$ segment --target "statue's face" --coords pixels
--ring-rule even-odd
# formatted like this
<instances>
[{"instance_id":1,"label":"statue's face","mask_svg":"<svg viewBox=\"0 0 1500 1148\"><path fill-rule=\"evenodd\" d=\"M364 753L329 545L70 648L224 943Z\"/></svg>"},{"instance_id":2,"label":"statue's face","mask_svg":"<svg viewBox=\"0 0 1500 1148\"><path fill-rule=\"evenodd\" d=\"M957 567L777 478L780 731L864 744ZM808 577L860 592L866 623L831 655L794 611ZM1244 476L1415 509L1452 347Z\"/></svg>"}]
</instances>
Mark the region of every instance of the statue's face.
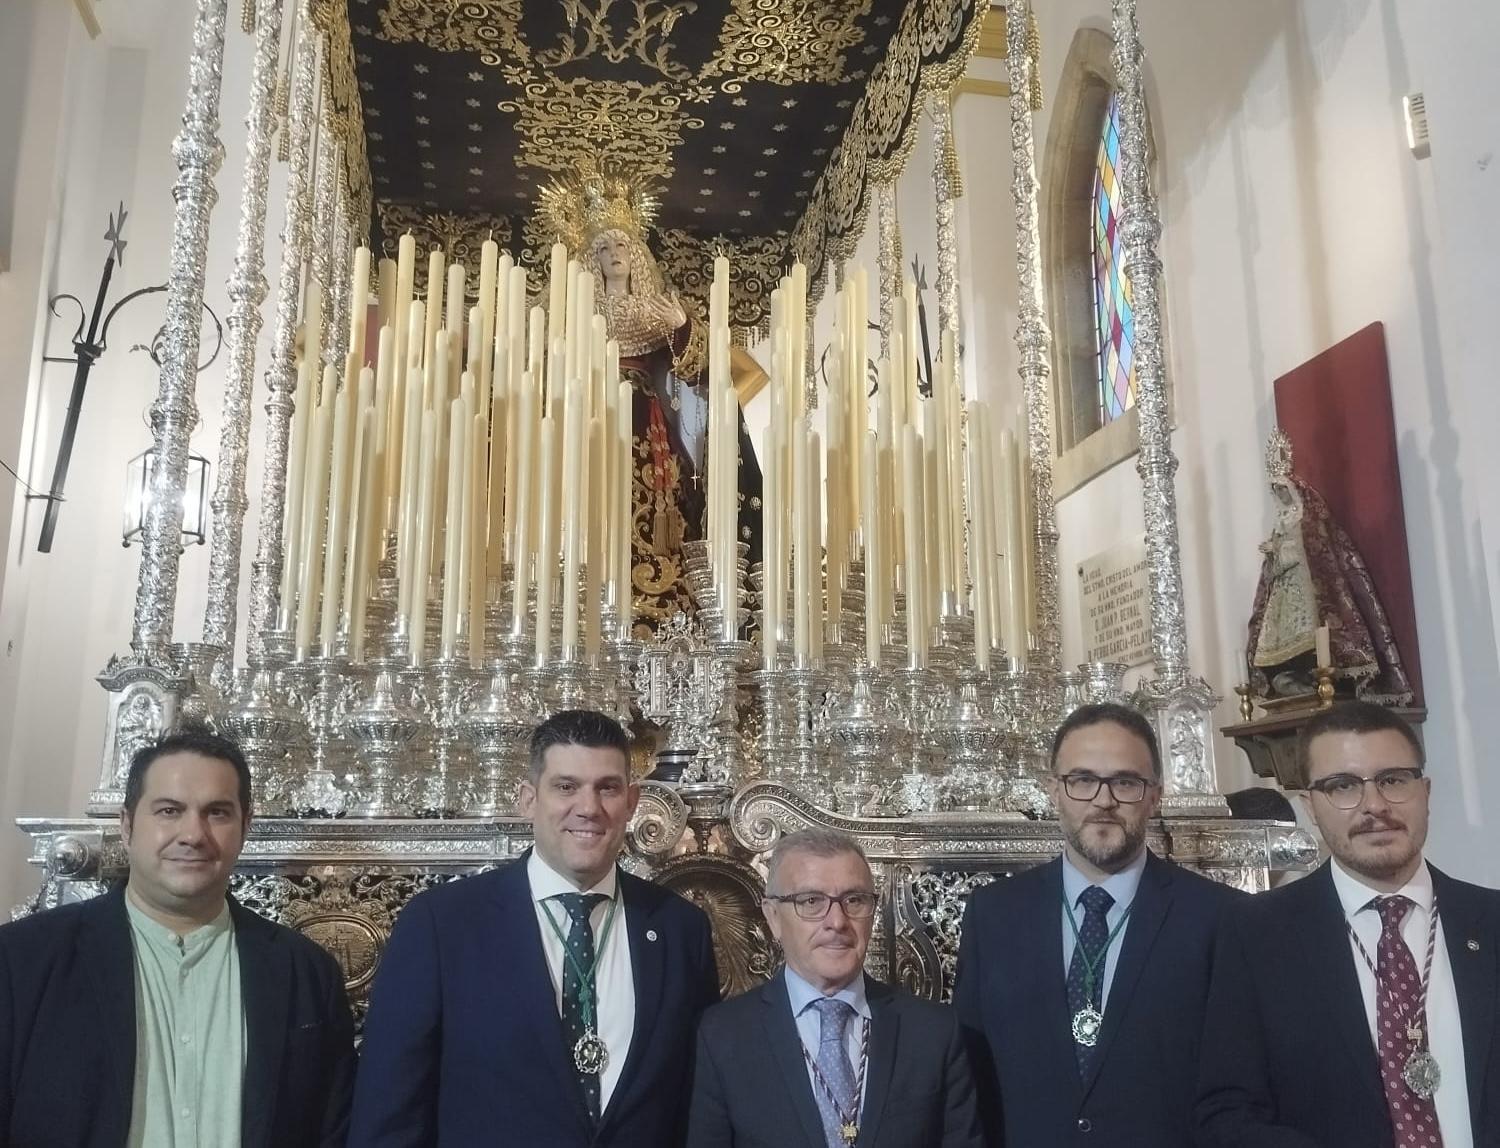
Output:
<instances>
[{"instance_id":1,"label":"statue's face","mask_svg":"<svg viewBox=\"0 0 1500 1148\"><path fill-rule=\"evenodd\" d=\"M611 230L599 234L594 243L595 257L604 280L606 289L611 295L628 293L631 257L628 238L622 231Z\"/></svg>"}]
</instances>

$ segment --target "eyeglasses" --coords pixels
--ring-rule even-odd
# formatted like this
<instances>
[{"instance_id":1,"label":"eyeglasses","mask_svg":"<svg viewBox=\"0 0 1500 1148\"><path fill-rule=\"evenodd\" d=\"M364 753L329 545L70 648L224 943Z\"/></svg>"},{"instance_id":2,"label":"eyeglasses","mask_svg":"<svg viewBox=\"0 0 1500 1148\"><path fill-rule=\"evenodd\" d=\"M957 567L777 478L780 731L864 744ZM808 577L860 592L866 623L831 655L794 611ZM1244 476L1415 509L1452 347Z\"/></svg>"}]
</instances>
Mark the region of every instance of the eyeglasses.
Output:
<instances>
[{"instance_id":1,"label":"eyeglasses","mask_svg":"<svg viewBox=\"0 0 1500 1148\"><path fill-rule=\"evenodd\" d=\"M1370 779L1347 773L1335 774L1309 783L1307 789L1323 794L1336 809L1353 810L1363 804L1366 784L1374 784L1384 801L1394 804L1407 803L1417 794L1423 771L1419 766L1383 770Z\"/></svg>"},{"instance_id":2,"label":"eyeglasses","mask_svg":"<svg viewBox=\"0 0 1500 1148\"><path fill-rule=\"evenodd\" d=\"M1141 802L1148 791L1155 783L1145 778L1128 774L1104 778L1088 773L1070 773L1060 778L1067 796L1073 800L1083 802L1093 801L1103 787L1108 787L1113 799L1119 804L1133 804Z\"/></svg>"},{"instance_id":3,"label":"eyeglasses","mask_svg":"<svg viewBox=\"0 0 1500 1148\"><path fill-rule=\"evenodd\" d=\"M805 892L786 895L767 895L765 899L791 905L799 918L806 920L820 920L825 918L834 902L840 905L846 917L852 920L868 919L873 916L879 899L877 893L864 891L852 891L836 897L820 892Z\"/></svg>"}]
</instances>

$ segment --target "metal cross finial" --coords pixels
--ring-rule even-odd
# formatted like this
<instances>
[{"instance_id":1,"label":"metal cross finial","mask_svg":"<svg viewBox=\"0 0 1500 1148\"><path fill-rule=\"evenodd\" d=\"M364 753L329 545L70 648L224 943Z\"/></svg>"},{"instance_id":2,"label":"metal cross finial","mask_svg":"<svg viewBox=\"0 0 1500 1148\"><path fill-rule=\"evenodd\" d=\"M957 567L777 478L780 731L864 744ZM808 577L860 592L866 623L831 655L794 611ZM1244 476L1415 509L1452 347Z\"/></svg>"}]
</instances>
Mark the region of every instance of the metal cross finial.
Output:
<instances>
[{"instance_id":1,"label":"metal cross finial","mask_svg":"<svg viewBox=\"0 0 1500 1148\"><path fill-rule=\"evenodd\" d=\"M123 253L127 244L123 237L123 231L128 214L121 201L118 208L118 220L115 213L110 214L109 227L104 238L111 243L111 256L118 265L123 266Z\"/></svg>"}]
</instances>

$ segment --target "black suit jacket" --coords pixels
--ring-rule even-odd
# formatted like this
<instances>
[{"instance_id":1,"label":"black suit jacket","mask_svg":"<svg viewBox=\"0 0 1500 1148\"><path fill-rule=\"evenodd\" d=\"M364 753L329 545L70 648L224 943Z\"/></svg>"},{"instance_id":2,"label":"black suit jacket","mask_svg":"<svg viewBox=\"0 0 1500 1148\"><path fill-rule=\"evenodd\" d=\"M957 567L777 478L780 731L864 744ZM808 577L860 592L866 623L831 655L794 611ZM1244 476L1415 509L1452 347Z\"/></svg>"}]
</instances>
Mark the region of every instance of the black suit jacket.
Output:
<instances>
[{"instance_id":1,"label":"black suit jacket","mask_svg":"<svg viewBox=\"0 0 1500 1148\"><path fill-rule=\"evenodd\" d=\"M126 1140L131 1116L137 1038L133 947L123 889L84 902L67 905L0 927L0 1148L118 1148ZM247 1049L242 1094L244 1148L343 1145L346 1134L355 1067L352 1021L339 966L330 955L308 939L229 900L239 961Z\"/></svg>"},{"instance_id":2,"label":"black suit jacket","mask_svg":"<svg viewBox=\"0 0 1500 1148\"><path fill-rule=\"evenodd\" d=\"M350 1143L357 1146L575 1148L597 1144L620 1148L671 1148L682 1143L697 1021L704 1009L719 998L709 921L699 909L667 889L623 873L619 875L635 992L635 1029L624 1068L596 1130L592 1130L559 1013L523 858L496 870L440 886L413 899L401 913L380 961L365 1026Z\"/></svg>"},{"instance_id":3,"label":"black suit jacket","mask_svg":"<svg viewBox=\"0 0 1500 1148\"><path fill-rule=\"evenodd\" d=\"M1225 905L1243 895L1148 854L1108 994L1097 1055L1087 1080L1079 1072L1068 1013L1062 933L1062 863L1060 858L982 888L972 896L963 922L955 1001L969 1040L986 1132L992 1145L1008 1148L1060 1148L1072 1144L1135 1148L1187 1148L1191 1145L1194 1084L1217 925Z\"/></svg>"},{"instance_id":4,"label":"black suit jacket","mask_svg":"<svg viewBox=\"0 0 1500 1148\"><path fill-rule=\"evenodd\" d=\"M1217 951L1196 1115L1200 1144L1213 1148L1389 1148L1393 1137L1341 902L1327 864L1312 875L1240 904L1226 917ZM1462 1072L1466 1075L1476 1148L1500 1147L1500 959L1500 892L1454 880L1429 865L1458 997L1466 1064L1440 1066L1445 1074Z\"/></svg>"},{"instance_id":5,"label":"black suit jacket","mask_svg":"<svg viewBox=\"0 0 1500 1148\"><path fill-rule=\"evenodd\" d=\"M827 1148L783 974L764 985L708 1011L700 1029L688 1141L691 1148ZM872 1015L864 1102L857 1148L982 1148L975 1106L974 1088L955 1015L949 1008L921 1000L866 976L866 992Z\"/></svg>"}]
</instances>

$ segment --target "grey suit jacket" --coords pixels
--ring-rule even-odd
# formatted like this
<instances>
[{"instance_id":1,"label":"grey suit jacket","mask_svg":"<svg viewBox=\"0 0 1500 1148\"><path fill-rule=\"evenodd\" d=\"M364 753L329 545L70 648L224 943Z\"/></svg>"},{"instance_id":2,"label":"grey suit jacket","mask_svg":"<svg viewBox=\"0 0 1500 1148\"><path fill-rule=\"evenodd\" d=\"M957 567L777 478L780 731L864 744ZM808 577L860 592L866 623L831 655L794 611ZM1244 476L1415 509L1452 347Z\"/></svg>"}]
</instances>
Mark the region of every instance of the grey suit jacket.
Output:
<instances>
[{"instance_id":1,"label":"grey suit jacket","mask_svg":"<svg viewBox=\"0 0 1500 1148\"><path fill-rule=\"evenodd\" d=\"M693 1148L827 1148L783 974L763 986L707 1010L700 1025L688 1141ZM866 992L872 1015L865 1096L856 1148L982 1148L972 1079L955 1013L947 1007L921 1000L866 976Z\"/></svg>"}]
</instances>

